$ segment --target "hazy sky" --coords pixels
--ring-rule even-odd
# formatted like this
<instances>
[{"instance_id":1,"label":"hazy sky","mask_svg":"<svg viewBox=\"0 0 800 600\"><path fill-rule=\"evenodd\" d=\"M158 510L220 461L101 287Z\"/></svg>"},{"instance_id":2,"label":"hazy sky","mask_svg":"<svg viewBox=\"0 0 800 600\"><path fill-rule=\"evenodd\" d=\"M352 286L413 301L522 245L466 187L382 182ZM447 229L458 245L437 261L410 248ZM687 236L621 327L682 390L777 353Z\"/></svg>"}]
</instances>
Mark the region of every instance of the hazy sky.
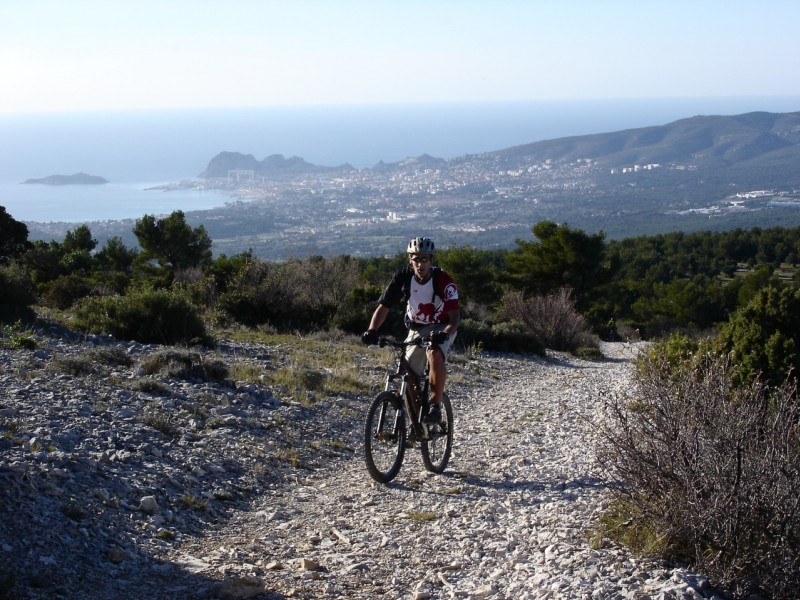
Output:
<instances>
[{"instance_id":1,"label":"hazy sky","mask_svg":"<svg viewBox=\"0 0 800 600\"><path fill-rule=\"evenodd\" d=\"M715 96L800 96L800 2L794 0L137 0L0 0L0 113L58 110L446 102L461 101Z\"/></svg>"}]
</instances>

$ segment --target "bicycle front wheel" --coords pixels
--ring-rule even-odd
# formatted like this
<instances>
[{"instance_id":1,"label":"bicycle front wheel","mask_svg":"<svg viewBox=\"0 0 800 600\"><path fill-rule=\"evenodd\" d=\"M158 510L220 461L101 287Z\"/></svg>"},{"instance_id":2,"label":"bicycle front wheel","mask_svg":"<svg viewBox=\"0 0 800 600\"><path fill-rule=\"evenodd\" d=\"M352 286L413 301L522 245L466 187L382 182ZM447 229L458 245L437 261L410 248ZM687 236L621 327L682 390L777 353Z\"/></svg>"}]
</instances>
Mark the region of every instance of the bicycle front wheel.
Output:
<instances>
[{"instance_id":1,"label":"bicycle front wheel","mask_svg":"<svg viewBox=\"0 0 800 600\"><path fill-rule=\"evenodd\" d=\"M422 460L426 470L436 473L443 473L449 461L452 449L453 433L453 408L446 392L442 397L442 423L434 426L429 426L428 438L423 441L421 447Z\"/></svg>"},{"instance_id":2,"label":"bicycle front wheel","mask_svg":"<svg viewBox=\"0 0 800 600\"><path fill-rule=\"evenodd\" d=\"M404 413L401 399L395 392L385 391L376 396L370 406L366 417L364 435L365 458L367 469L372 478L381 483L387 483L396 477L401 467L404 456L406 434Z\"/></svg>"}]
</instances>

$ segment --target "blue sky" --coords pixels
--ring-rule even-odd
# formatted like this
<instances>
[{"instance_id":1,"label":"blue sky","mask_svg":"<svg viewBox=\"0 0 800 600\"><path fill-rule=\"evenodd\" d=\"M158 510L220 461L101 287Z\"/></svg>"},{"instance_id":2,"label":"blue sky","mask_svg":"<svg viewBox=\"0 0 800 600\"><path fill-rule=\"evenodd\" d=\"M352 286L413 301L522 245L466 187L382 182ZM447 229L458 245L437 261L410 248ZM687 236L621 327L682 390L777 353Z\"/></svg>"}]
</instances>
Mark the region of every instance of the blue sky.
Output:
<instances>
[{"instance_id":1,"label":"blue sky","mask_svg":"<svg viewBox=\"0 0 800 600\"><path fill-rule=\"evenodd\" d=\"M0 113L73 110L503 101L508 100L757 96L800 96L800 3L795 0L551 0L282 0L0 0Z\"/></svg>"}]
</instances>

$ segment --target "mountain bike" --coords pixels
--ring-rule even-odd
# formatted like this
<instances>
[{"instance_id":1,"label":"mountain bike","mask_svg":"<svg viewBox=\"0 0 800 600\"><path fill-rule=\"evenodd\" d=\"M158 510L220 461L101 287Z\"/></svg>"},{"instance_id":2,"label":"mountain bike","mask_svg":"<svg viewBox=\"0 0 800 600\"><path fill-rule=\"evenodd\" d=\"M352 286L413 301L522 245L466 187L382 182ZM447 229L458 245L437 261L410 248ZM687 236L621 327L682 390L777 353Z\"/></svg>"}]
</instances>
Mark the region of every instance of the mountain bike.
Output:
<instances>
[{"instance_id":1,"label":"mountain bike","mask_svg":"<svg viewBox=\"0 0 800 600\"><path fill-rule=\"evenodd\" d=\"M421 376L415 376L406 357L406 349L413 345L427 348L434 344L428 339L418 339L411 341L399 341L381 336L379 346L393 348L397 356L395 368L387 374L384 389L372 400L366 417L364 432L365 458L368 473L378 482L387 483L396 477L402 465L406 449L419 444L423 463L427 470L436 473L442 473L447 465L452 451L453 431L453 410L448 395L442 394L442 423L426 423L424 419L431 406L429 395L429 367L427 363Z\"/></svg>"}]
</instances>

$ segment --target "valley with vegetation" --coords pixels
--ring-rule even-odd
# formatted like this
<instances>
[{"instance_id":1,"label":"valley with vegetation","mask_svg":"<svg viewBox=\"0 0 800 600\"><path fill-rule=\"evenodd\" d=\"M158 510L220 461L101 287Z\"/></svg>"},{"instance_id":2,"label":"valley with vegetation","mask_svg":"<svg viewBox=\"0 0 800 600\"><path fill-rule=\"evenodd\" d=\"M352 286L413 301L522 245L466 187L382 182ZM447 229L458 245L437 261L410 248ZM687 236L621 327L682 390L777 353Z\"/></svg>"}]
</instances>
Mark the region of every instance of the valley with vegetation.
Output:
<instances>
[{"instance_id":1,"label":"valley with vegetation","mask_svg":"<svg viewBox=\"0 0 800 600\"><path fill-rule=\"evenodd\" d=\"M735 116L698 116L661 126L551 140L445 160L426 155L358 170L350 166L320 167L297 157L270 156L262 160L235 152L223 152L212 158L197 179L166 185L150 193L169 193L169 189L223 189L232 197L226 206L214 210L185 212L188 223L204 226L213 240L213 253L230 255L251 249L255 256L271 260L341 255L364 257L393 255L409 238L425 233L443 247L467 245L485 249L511 249L517 239L529 239L532 224L547 219L615 239L672 232L721 231L742 227L800 226L800 113L752 113ZM89 223L100 241L117 236L129 245L135 245L132 220ZM73 223L28 223L31 240L61 239Z\"/></svg>"}]
</instances>

